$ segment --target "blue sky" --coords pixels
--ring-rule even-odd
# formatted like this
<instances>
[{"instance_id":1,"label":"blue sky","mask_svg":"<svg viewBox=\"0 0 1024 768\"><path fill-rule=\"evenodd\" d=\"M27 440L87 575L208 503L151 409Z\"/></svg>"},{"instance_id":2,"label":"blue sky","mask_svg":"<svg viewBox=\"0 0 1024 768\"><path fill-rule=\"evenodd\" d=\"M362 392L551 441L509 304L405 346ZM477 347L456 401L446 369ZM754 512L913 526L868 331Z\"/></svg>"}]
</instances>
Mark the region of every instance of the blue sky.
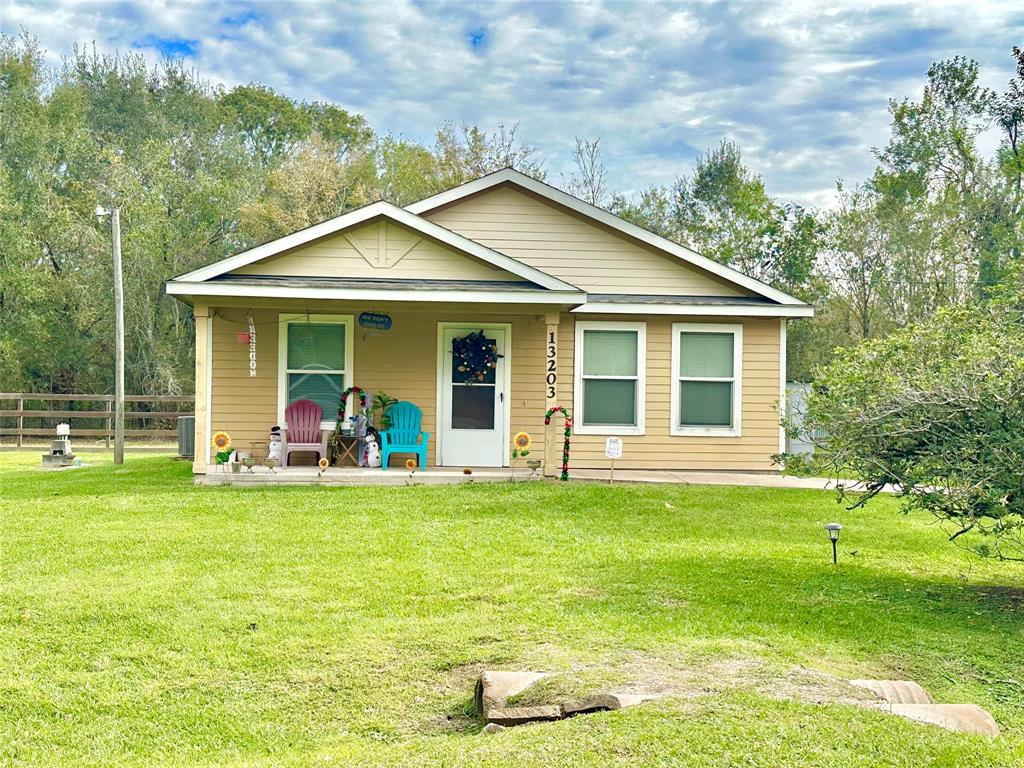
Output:
<instances>
[{"instance_id":1,"label":"blue sky","mask_svg":"<svg viewBox=\"0 0 1024 768\"><path fill-rule=\"evenodd\" d=\"M521 137L539 147L551 179L570 171L574 136L600 139L612 189L628 192L668 182L692 168L696 154L727 137L737 141L775 195L806 204L830 205L836 178L852 183L867 177L872 167L871 148L885 143L888 130L887 98L919 95L930 62L960 54L980 60L986 84L1002 89L1012 74L1011 45L1024 45L1024 4L1017 2L846 2L645 3L569 2L434 3L423 0L355 3L299 2L72 2L0 0L0 31L12 34L25 29L37 36L55 64L77 42L95 42L100 51L138 49L155 61L163 52L187 59L206 77L229 86L258 80L297 98L331 100L366 116L375 129L427 142L442 121L472 122L488 128L519 122Z\"/></svg>"}]
</instances>

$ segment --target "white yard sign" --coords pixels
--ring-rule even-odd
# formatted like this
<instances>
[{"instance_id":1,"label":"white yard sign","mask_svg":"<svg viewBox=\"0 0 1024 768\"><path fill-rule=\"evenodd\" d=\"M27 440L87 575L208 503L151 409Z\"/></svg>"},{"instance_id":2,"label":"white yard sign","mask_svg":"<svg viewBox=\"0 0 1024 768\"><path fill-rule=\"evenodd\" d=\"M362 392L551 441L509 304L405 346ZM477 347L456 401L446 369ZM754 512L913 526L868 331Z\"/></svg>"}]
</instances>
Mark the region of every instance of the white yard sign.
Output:
<instances>
[{"instance_id":1,"label":"white yard sign","mask_svg":"<svg viewBox=\"0 0 1024 768\"><path fill-rule=\"evenodd\" d=\"M623 450L622 438L613 436L606 439L605 454L610 461L609 484L613 483L614 477L614 468L616 459L621 458Z\"/></svg>"}]
</instances>

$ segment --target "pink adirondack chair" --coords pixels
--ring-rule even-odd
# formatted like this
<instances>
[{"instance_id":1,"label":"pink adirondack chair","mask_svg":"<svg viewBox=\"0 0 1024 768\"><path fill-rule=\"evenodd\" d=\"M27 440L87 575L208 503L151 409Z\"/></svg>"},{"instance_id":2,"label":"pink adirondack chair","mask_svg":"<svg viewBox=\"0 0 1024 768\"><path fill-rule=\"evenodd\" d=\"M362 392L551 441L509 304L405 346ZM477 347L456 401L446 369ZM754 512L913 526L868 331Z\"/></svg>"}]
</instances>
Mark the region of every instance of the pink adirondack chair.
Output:
<instances>
[{"instance_id":1,"label":"pink adirondack chair","mask_svg":"<svg viewBox=\"0 0 1024 768\"><path fill-rule=\"evenodd\" d=\"M284 431L284 466L288 466L290 453L296 451L314 451L318 453L318 459L327 457L328 432L321 429L322 409L316 402L303 399L294 402L285 409L286 427Z\"/></svg>"}]
</instances>

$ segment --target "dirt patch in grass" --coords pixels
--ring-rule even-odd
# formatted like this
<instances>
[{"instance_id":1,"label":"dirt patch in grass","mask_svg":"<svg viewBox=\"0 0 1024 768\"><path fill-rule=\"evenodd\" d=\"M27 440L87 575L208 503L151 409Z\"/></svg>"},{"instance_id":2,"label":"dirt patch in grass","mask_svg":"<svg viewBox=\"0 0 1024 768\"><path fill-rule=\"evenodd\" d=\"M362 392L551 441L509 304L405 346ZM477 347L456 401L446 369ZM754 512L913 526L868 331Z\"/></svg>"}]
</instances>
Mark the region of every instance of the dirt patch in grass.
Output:
<instances>
[{"instance_id":1,"label":"dirt patch in grass","mask_svg":"<svg viewBox=\"0 0 1024 768\"><path fill-rule=\"evenodd\" d=\"M509 700L509 706L538 706L577 699L600 692L644 694L677 701L695 700L727 693L750 691L772 698L818 704L847 704L874 707L876 702L870 693L828 673L796 665L784 669L758 658L742 656L685 661L656 654L632 652L607 657L599 662L572 663L562 670L547 668L552 674ZM473 709L473 686L481 671L494 668L493 664L475 663L453 668L445 677L441 692L457 698L444 714L424 718L415 729L421 733L477 732L482 727ZM546 671L542 664L507 664L502 668Z\"/></svg>"}]
</instances>

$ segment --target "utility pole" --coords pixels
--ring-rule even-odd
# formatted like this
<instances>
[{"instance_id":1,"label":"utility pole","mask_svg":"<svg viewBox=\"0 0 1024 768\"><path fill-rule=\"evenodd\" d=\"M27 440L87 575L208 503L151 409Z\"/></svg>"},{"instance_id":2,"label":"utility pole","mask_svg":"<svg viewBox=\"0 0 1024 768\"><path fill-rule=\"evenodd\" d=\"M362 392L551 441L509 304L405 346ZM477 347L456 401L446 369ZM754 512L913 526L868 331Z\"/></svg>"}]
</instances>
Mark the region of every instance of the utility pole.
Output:
<instances>
[{"instance_id":1,"label":"utility pole","mask_svg":"<svg viewBox=\"0 0 1024 768\"><path fill-rule=\"evenodd\" d=\"M124 309L123 276L121 253L119 207L105 209L98 205L95 212L98 218L111 214L115 307L115 406L114 429L114 465L123 465L124 461L125 416L124 399Z\"/></svg>"}]
</instances>

